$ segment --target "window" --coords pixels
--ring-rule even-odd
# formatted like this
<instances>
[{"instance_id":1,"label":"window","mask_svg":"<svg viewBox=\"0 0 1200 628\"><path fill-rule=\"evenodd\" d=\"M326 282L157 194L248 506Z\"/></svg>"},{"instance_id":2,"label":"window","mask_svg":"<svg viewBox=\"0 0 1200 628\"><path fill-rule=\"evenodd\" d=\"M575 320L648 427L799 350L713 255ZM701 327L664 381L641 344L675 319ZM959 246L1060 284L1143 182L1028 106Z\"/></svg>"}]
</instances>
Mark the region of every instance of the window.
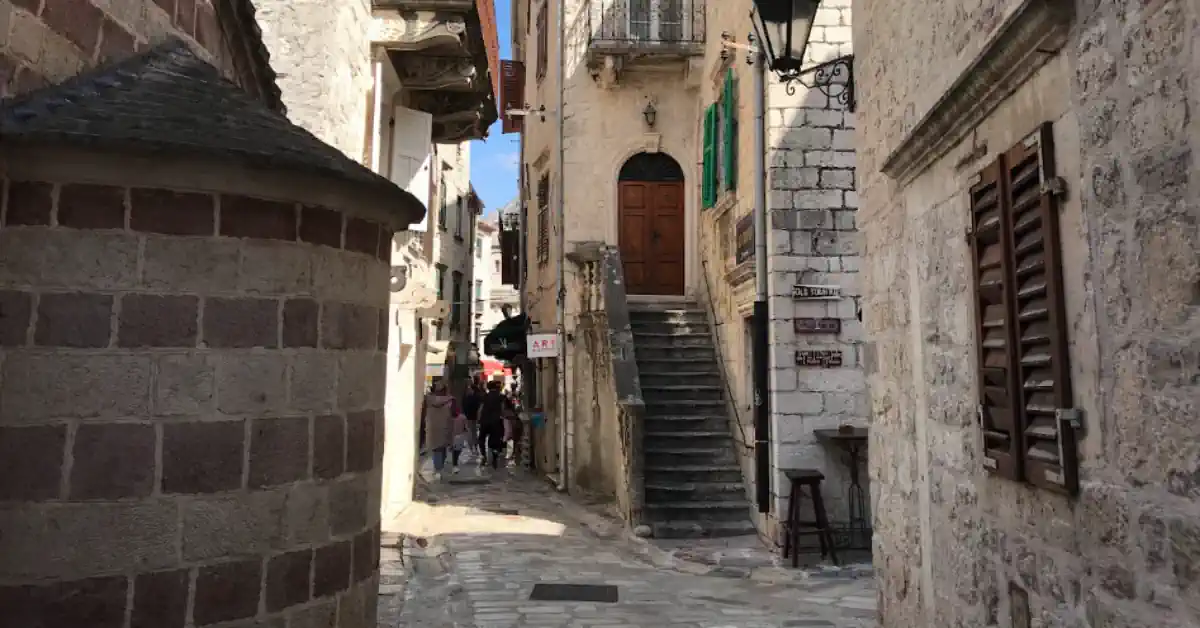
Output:
<instances>
[{"instance_id":1,"label":"window","mask_svg":"<svg viewBox=\"0 0 1200 628\"><path fill-rule=\"evenodd\" d=\"M1062 255L1058 223L1058 195L1062 189L1053 171L1051 132L1049 122L983 170L970 189L970 243L972 251L976 307L979 396L978 421L983 432L985 468L993 474L1071 495L1078 492L1078 465L1075 432L1068 419L1073 406L1066 331L1068 323L1061 273Z\"/></svg>"},{"instance_id":2,"label":"window","mask_svg":"<svg viewBox=\"0 0 1200 628\"><path fill-rule=\"evenodd\" d=\"M482 280L474 280L474 298L479 299L483 299Z\"/></svg>"},{"instance_id":3,"label":"window","mask_svg":"<svg viewBox=\"0 0 1200 628\"><path fill-rule=\"evenodd\" d=\"M437 300L444 300L444 287L446 266L439 264L435 266L435 276Z\"/></svg>"},{"instance_id":4,"label":"window","mask_svg":"<svg viewBox=\"0 0 1200 628\"><path fill-rule=\"evenodd\" d=\"M549 1L543 2L537 14L537 44L536 77L539 82L546 76L548 68L548 17L547 12Z\"/></svg>"},{"instance_id":5,"label":"window","mask_svg":"<svg viewBox=\"0 0 1200 628\"><path fill-rule=\"evenodd\" d=\"M501 271L501 260L499 259L495 259L493 263L494 271L492 272L498 273L502 272Z\"/></svg>"},{"instance_id":6,"label":"window","mask_svg":"<svg viewBox=\"0 0 1200 628\"><path fill-rule=\"evenodd\" d=\"M438 191L440 198L438 217L438 226L440 230L445 231L448 227L448 200L449 196L447 188L444 174L439 174L438 183Z\"/></svg>"},{"instance_id":7,"label":"window","mask_svg":"<svg viewBox=\"0 0 1200 628\"><path fill-rule=\"evenodd\" d=\"M738 133L737 112L737 93L734 72L731 67L726 72L718 100L705 109L703 121L702 174L702 207L707 208L715 206L722 191L732 191L736 189L736 154Z\"/></svg>"},{"instance_id":8,"label":"window","mask_svg":"<svg viewBox=\"0 0 1200 628\"><path fill-rule=\"evenodd\" d=\"M549 187L549 175L543 175L539 181L537 193L538 212L537 219L538 232L537 255L539 264L545 264L549 259Z\"/></svg>"},{"instance_id":9,"label":"window","mask_svg":"<svg viewBox=\"0 0 1200 628\"><path fill-rule=\"evenodd\" d=\"M482 249L482 239L477 237L474 244L475 248L474 254L476 258L480 258Z\"/></svg>"},{"instance_id":10,"label":"window","mask_svg":"<svg viewBox=\"0 0 1200 628\"><path fill-rule=\"evenodd\" d=\"M464 233L463 228L467 222L467 218L464 211L465 207L465 203L463 198L459 196L456 202L456 213L455 238L462 241Z\"/></svg>"},{"instance_id":11,"label":"window","mask_svg":"<svg viewBox=\"0 0 1200 628\"><path fill-rule=\"evenodd\" d=\"M452 273L452 293L451 316L451 322L450 326L452 330L457 330L461 327L462 309L462 290L463 274L457 270Z\"/></svg>"}]
</instances>

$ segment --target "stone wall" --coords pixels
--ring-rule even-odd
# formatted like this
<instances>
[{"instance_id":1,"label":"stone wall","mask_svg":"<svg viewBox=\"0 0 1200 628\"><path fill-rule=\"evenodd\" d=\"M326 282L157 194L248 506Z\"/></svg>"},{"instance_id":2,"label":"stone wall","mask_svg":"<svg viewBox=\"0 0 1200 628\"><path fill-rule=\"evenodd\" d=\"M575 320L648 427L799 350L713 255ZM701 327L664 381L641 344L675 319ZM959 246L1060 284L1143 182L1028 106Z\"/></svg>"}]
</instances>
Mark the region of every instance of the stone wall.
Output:
<instances>
[{"instance_id":1,"label":"stone wall","mask_svg":"<svg viewBox=\"0 0 1200 628\"><path fill-rule=\"evenodd\" d=\"M375 625L385 333L390 226L289 199L146 187L76 183L61 167L52 178L12 176L4 181L0 246L0 530L0 602L6 625L148 627L289 625L355 628ZM132 178L147 167L130 163L124 176Z\"/></svg>"},{"instance_id":2,"label":"stone wall","mask_svg":"<svg viewBox=\"0 0 1200 628\"><path fill-rule=\"evenodd\" d=\"M177 36L193 43L232 78L234 74L231 57L225 50L212 0L0 0L0 98L61 81L102 62L122 58L170 36Z\"/></svg>"},{"instance_id":3,"label":"stone wall","mask_svg":"<svg viewBox=\"0 0 1200 628\"><path fill-rule=\"evenodd\" d=\"M841 88L834 87L829 94L797 84L793 94L769 72L767 101L768 197L769 224L768 255L771 356L772 484L774 514L786 512L789 484L782 470L792 468L815 468L826 475L822 498L833 522L847 521L849 474L847 456L835 446L817 441L814 429L835 429L843 424L865 425L867 421L866 382L860 355L863 332L857 314L861 290L858 276L861 244L856 221L858 198L855 191L854 114L837 97ZM818 11L806 53L806 67L852 53L850 0L825 0ZM835 350L841 352L842 367L797 367L796 350ZM794 300L791 292L796 284L831 286L840 289L841 298L829 300ZM837 335L796 333L795 321L802 318L838 319L841 329Z\"/></svg>"},{"instance_id":4,"label":"stone wall","mask_svg":"<svg viewBox=\"0 0 1200 628\"><path fill-rule=\"evenodd\" d=\"M927 168L892 178L881 169L936 101L1022 9L1019 2L988 2L964 11L956 2L864 3L858 7L859 67L860 224L866 237L864 285L872 409L871 468L876 527L875 550L883 626L1192 626L1200 623L1200 592L1194 567L1200 559L1196 444L1200 328L1196 172L1192 159L1200 122L1186 113L1200 104L1190 80L1195 74L1194 35L1200 31L1200 15L1193 3L1171 0L1134 4L1105 0L1076 4L1074 16L1067 16L1061 52L1039 56L1042 66L1009 94L1001 92L982 120L966 129L968 138L932 156ZM1051 122L1057 172L1068 188L1059 215L1075 407L1082 410L1079 496L1070 497L987 475L982 465L975 409L978 398L969 249L963 236L968 222L967 193L972 175L1044 122ZM960 42L966 47L943 51L946 42Z\"/></svg>"},{"instance_id":5,"label":"stone wall","mask_svg":"<svg viewBox=\"0 0 1200 628\"><path fill-rule=\"evenodd\" d=\"M370 156L364 150L370 130L367 126L368 111L373 106L368 96L373 82L370 37L371 15L369 0L351 0L335 2L297 2L289 0L254 0L258 20L273 68L279 73L278 83L291 120L353 159L367 164Z\"/></svg>"}]
</instances>

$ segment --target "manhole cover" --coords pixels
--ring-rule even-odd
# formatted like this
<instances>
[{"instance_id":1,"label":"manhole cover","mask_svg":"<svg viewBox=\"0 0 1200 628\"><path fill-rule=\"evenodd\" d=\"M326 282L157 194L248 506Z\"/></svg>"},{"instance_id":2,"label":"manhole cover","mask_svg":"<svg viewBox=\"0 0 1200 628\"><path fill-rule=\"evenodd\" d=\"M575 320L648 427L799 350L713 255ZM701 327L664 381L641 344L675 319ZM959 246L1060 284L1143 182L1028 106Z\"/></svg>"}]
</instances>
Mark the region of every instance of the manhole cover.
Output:
<instances>
[{"instance_id":1,"label":"manhole cover","mask_svg":"<svg viewBox=\"0 0 1200 628\"><path fill-rule=\"evenodd\" d=\"M565 584L537 583L534 587L529 599L533 601L559 601L616 603L618 599L618 590L616 586L609 585Z\"/></svg>"}]
</instances>

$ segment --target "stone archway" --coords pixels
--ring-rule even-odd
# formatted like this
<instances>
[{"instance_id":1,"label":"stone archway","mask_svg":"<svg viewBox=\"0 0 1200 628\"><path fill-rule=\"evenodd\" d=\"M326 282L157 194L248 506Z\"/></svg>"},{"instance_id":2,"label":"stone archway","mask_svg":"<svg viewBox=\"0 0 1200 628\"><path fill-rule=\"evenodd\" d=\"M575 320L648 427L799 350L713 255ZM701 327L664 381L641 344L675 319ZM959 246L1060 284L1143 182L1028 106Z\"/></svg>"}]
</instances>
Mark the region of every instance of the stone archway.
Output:
<instances>
[{"instance_id":1,"label":"stone archway","mask_svg":"<svg viewBox=\"0 0 1200 628\"><path fill-rule=\"evenodd\" d=\"M621 167L618 177L618 241L621 253L628 293L644 295L683 295L685 286L685 245L686 237L684 205L685 177L679 163L667 154L642 152L631 156Z\"/></svg>"}]
</instances>

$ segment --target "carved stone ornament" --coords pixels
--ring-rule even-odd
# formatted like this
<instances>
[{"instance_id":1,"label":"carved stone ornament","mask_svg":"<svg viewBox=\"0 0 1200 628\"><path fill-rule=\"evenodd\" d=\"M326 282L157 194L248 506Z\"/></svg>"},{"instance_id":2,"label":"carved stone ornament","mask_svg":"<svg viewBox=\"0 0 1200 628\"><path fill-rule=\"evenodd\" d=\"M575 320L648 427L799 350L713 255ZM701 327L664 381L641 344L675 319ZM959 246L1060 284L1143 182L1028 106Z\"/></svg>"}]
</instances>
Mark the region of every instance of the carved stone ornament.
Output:
<instances>
[{"instance_id":1,"label":"carved stone ornament","mask_svg":"<svg viewBox=\"0 0 1200 628\"><path fill-rule=\"evenodd\" d=\"M883 172L904 185L910 182L962 140L1065 45L1073 19L1073 2L1025 1L1003 22L977 57L970 61L928 113L911 129L896 148L887 157L882 168Z\"/></svg>"},{"instance_id":2,"label":"carved stone ornament","mask_svg":"<svg viewBox=\"0 0 1200 628\"><path fill-rule=\"evenodd\" d=\"M375 18L372 22L371 31L371 39L373 43L382 45L390 50L403 51L419 51L434 48L450 48L466 51L466 23L463 15L429 11L405 11L391 16Z\"/></svg>"},{"instance_id":3,"label":"carved stone ornament","mask_svg":"<svg viewBox=\"0 0 1200 628\"><path fill-rule=\"evenodd\" d=\"M467 91L475 89L478 72L472 60L466 57L414 55L409 53L392 55L393 64L401 82L406 88L416 90L452 90Z\"/></svg>"}]
</instances>

